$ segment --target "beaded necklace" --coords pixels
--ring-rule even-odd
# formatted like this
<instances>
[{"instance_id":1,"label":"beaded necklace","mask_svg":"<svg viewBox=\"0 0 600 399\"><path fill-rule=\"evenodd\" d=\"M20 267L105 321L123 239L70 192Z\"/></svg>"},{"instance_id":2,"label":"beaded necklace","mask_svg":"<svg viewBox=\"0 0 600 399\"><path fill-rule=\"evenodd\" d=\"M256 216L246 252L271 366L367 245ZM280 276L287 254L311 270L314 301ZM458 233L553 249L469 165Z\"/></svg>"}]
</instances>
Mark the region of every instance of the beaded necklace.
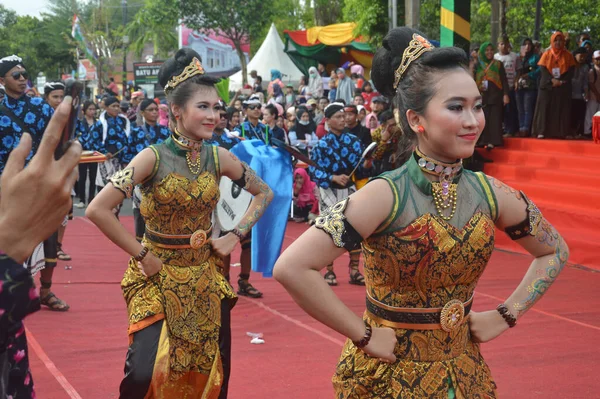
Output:
<instances>
[{"instance_id":1,"label":"beaded necklace","mask_svg":"<svg viewBox=\"0 0 600 399\"><path fill-rule=\"evenodd\" d=\"M196 175L200 173L201 167L200 152L203 144L203 140L194 140L182 135L176 128L171 136L174 142L180 147L187 150L186 155L185 154L187 164L190 171L191 172Z\"/></svg>"},{"instance_id":2,"label":"beaded necklace","mask_svg":"<svg viewBox=\"0 0 600 399\"><path fill-rule=\"evenodd\" d=\"M462 160L458 160L453 163L444 163L428 157L416 147L414 155L418 165L423 172L431 175L438 176L439 182L431 182L431 189L435 207L439 216L446 221L451 220L456 213L457 203L457 184L453 182L454 178L462 171ZM450 214L447 216L443 213L450 209Z\"/></svg>"}]
</instances>

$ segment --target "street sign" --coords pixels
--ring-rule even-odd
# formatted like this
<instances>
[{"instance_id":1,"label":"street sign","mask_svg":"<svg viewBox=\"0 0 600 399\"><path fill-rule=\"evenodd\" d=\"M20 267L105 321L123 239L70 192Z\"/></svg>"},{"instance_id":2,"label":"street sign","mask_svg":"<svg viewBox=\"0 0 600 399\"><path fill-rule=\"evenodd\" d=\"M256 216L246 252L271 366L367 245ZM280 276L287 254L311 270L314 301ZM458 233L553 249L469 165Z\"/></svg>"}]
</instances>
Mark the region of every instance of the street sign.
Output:
<instances>
[{"instance_id":1,"label":"street sign","mask_svg":"<svg viewBox=\"0 0 600 399\"><path fill-rule=\"evenodd\" d=\"M158 73L164 61L155 61L150 63L141 63L143 62L133 64L134 78L134 84L136 85L158 84Z\"/></svg>"}]
</instances>

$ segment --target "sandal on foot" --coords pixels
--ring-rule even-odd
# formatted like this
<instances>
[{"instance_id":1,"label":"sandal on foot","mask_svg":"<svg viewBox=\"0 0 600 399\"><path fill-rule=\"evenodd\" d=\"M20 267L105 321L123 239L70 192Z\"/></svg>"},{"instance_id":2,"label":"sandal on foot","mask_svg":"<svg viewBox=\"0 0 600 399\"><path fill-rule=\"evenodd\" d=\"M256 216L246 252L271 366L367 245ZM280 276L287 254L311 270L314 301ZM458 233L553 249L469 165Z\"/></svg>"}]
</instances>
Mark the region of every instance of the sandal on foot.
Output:
<instances>
[{"instance_id":1,"label":"sandal on foot","mask_svg":"<svg viewBox=\"0 0 600 399\"><path fill-rule=\"evenodd\" d=\"M324 278L330 287L331 286L337 286L338 284L335 273L332 271L327 271L324 276Z\"/></svg>"},{"instance_id":2,"label":"sandal on foot","mask_svg":"<svg viewBox=\"0 0 600 399\"><path fill-rule=\"evenodd\" d=\"M59 299L54 293L50 292L40 299L40 304L46 306L53 311L64 312L69 310L70 306L60 299Z\"/></svg>"},{"instance_id":3,"label":"sandal on foot","mask_svg":"<svg viewBox=\"0 0 600 399\"><path fill-rule=\"evenodd\" d=\"M364 277L360 272L356 271L354 274L350 274L350 279L349 283L353 285L364 286L365 286L365 281Z\"/></svg>"},{"instance_id":4,"label":"sandal on foot","mask_svg":"<svg viewBox=\"0 0 600 399\"><path fill-rule=\"evenodd\" d=\"M68 261L72 260L72 257L64 252L65 251L59 250L57 253L57 258L62 261Z\"/></svg>"},{"instance_id":5,"label":"sandal on foot","mask_svg":"<svg viewBox=\"0 0 600 399\"><path fill-rule=\"evenodd\" d=\"M250 284L248 280L240 280L242 279L238 280L238 285L239 287L237 293L238 295L245 296L252 298L260 298L264 295Z\"/></svg>"}]
</instances>

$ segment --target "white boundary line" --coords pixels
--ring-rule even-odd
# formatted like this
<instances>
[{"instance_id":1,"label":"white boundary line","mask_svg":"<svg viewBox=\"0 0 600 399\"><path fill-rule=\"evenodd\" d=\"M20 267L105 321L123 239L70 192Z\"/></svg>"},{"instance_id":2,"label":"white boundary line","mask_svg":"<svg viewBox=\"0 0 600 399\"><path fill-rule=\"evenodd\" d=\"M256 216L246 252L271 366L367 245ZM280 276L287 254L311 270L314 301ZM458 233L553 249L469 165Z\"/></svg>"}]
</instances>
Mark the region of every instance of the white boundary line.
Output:
<instances>
[{"instance_id":1,"label":"white boundary line","mask_svg":"<svg viewBox=\"0 0 600 399\"><path fill-rule=\"evenodd\" d=\"M340 346L344 346L344 342L333 337L300 321L295 319L272 308L266 305L261 301L253 300L242 296L238 297L246 302L252 304L265 310L273 314L282 318L287 321L316 334L323 338Z\"/></svg>"},{"instance_id":2,"label":"white boundary line","mask_svg":"<svg viewBox=\"0 0 600 399\"><path fill-rule=\"evenodd\" d=\"M50 359L41 346L35 338L29 329L25 328L28 343L28 347L32 349L40 360L44 363L45 366L52 375L62 387L69 396L70 399L82 399L82 398L72 385L68 381L65 377Z\"/></svg>"}]
</instances>

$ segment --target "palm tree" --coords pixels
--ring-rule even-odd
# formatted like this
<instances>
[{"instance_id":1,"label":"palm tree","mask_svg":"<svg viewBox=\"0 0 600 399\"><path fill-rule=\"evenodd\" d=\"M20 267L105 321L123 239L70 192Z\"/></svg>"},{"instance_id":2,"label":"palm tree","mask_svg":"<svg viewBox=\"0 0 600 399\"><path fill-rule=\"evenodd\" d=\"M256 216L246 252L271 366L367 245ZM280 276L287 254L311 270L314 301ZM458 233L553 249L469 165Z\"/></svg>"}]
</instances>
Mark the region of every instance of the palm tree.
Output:
<instances>
[{"instance_id":1,"label":"palm tree","mask_svg":"<svg viewBox=\"0 0 600 399\"><path fill-rule=\"evenodd\" d=\"M130 48L135 52L138 57L142 54L143 50L147 44L151 42L154 47L154 54L158 56L167 56L169 52L176 50L178 46L178 40L176 28L178 23L178 12L176 0L146 0L146 6L138 12L132 22L127 25L126 32L131 41Z\"/></svg>"}]
</instances>

